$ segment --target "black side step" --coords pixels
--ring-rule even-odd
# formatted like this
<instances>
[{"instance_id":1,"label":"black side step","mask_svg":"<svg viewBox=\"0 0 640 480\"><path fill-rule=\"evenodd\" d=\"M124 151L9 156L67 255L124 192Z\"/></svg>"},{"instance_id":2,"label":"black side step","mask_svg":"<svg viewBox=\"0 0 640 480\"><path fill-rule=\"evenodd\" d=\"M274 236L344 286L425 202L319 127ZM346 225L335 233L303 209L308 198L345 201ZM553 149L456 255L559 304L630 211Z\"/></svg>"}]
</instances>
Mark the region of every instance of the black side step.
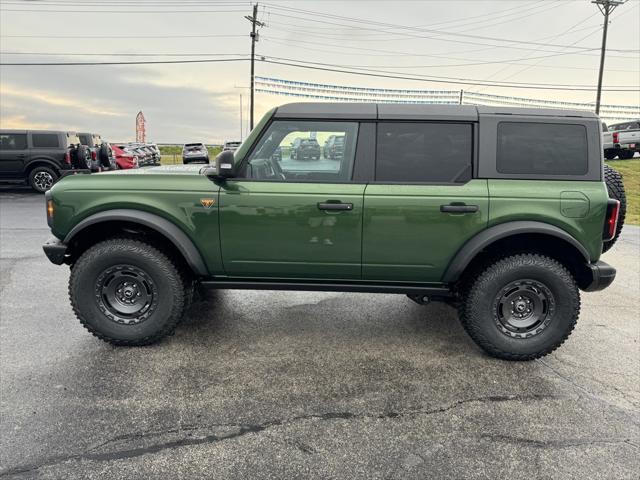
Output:
<instances>
[{"instance_id":1,"label":"black side step","mask_svg":"<svg viewBox=\"0 0 640 480\"><path fill-rule=\"evenodd\" d=\"M206 280L201 282L202 287L217 289L236 289L269 290L312 291L351 292L380 293L414 295L445 297L449 297L453 295L449 289L444 287L430 287L410 285L347 283L339 283L317 282L310 281L300 282L260 281L230 280Z\"/></svg>"}]
</instances>

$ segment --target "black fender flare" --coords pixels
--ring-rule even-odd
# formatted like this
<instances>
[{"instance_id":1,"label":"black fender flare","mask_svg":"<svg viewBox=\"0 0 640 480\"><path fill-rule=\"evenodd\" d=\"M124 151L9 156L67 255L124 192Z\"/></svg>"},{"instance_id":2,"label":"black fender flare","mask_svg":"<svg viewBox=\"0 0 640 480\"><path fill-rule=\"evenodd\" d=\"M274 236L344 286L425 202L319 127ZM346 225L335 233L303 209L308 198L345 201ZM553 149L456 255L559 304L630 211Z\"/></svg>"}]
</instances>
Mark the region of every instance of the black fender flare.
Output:
<instances>
[{"instance_id":1,"label":"black fender flare","mask_svg":"<svg viewBox=\"0 0 640 480\"><path fill-rule=\"evenodd\" d=\"M477 234L464 244L450 263L446 270L442 279L443 283L451 283L457 281L462 273L479 252L491 244L498 240L511 236L530 233L543 234L555 237L565 241L577 249L584 258L586 264L590 263L590 256L585 247L566 231L556 226L542 222L530 221L512 221L493 226Z\"/></svg>"},{"instance_id":2,"label":"black fender flare","mask_svg":"<svg viewBox=\"0 0 640 480\"><path fill-rule=\"evenodd\" d=\"M144 211L129 209L115 209L96 213L84 219L74 226L68 234L64 238L63 242L68 245L76 235L86 228L92 225L108 221L125 221L138 224L143 225L154 230L165 237L179 250L194 273L203 276L209 276L209 272L199 251L189 237L178 226L166 219L155 214Z\"/></svg>"},{"instance_id":3,"label":"black fender flare","mask_svg":"<svg viewBox=\"0 0 640 480\"><path fill-rule=\"evenodd\" d=\"M60 174L60 172L64 170L59 163L51 159L44 157L39 157L31 159L28 163L25 164L24 169L25 173L30 171L38 166L47 166L53 168L56 173Z\"/></svg>"}]
</instances>

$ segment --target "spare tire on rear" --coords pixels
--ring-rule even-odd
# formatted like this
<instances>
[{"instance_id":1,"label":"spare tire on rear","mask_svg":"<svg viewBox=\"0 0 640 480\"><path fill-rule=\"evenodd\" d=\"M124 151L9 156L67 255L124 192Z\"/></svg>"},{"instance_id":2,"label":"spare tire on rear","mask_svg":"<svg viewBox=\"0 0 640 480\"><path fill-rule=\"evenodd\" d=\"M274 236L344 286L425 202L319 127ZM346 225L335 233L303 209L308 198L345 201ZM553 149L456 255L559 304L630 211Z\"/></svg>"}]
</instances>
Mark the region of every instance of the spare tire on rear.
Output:
<instances>
[{"instance_id":1,"label":"spare tire on rear","mask_svg":"<svg viewBox=\"0 0 640 480\"><path fill-rule=\"evenodd\" d=\"M109 147L106 142L101 144L98 150L98 159L101 167L108 169L112 169L111 161L109 153Z\"/></svg>"},{"instance_id":2,"label":"spare tire on rear","mask_svg":"<svg viewBox=\"0 0 640 480\"><path fill-rule=\"evenodd\" d=\"M85 145L78 145L74 152L73 159L73 167L76 169L87 169L91 170L92 165L91 154L89 148Z\"/></svg>"},{"instance_id":3,"label":"spare tire on rear","mask_svg":"<svg viewBox=\"0 0 640 480\"><path fill-rule=\"evenodd\" d=\"M610 198L620 201L619 217L615 234L612 240L603 243L603 252L608 251L616 242L620 234L624 224L627 204L622 175L616 170L605 164L604 167L604 177L608 192Z\"/></svg>"}]
</instances>

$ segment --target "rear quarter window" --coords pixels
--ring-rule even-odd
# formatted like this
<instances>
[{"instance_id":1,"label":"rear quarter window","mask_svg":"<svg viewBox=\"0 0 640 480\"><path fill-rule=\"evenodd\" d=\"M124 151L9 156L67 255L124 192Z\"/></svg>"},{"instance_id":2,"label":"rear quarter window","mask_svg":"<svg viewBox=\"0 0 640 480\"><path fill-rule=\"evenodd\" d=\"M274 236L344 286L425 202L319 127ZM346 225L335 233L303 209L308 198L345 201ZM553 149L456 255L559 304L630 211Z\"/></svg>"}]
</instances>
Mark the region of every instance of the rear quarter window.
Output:
<instances>
[{"instance_id":1,"label":"rear quarter window","mask_svg":"<svg viewBox=\"0 0 640 480\"><path fill-rule=\"evenodd\" d=\"M45 133L37 134L33 133L32 138L33 148L58 148L60 147L58 134L52 133L53 134Z\"/></svg>"},{"instance_id":2,"label":"rear quarter window","mask_svg":"<svg viewBox=\"0 0 640 480\"><path fill-rule=\"evenodd\" d=\"M587 129L582 125L545 123L531 122L499 122L497 129L496 169L499 173L508 174L569 175L585 175L588 171L588 152Z\"/></svg>"}]
</instances>

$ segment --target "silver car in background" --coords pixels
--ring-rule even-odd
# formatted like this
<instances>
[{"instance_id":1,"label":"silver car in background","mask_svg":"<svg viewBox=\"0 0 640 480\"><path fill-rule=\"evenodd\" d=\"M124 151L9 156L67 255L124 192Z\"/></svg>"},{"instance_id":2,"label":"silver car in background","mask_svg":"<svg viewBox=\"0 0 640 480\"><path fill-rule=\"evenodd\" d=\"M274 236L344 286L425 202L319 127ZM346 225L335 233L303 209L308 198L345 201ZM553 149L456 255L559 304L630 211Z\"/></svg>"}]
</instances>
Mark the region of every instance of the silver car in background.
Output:
<instances>
[{"instance_id":1,"label":"silver car in background","mask_svg":"<svg viewBox=\"0 0 640 480\"><path fill-rule=\"evenodd\" d=\"M182 154L183 160L183 164L188 164L194 162L200 162L209 163L209 156L207 148L203 143L188 143L184 144Z\"/></svg>"}]
</instances>

